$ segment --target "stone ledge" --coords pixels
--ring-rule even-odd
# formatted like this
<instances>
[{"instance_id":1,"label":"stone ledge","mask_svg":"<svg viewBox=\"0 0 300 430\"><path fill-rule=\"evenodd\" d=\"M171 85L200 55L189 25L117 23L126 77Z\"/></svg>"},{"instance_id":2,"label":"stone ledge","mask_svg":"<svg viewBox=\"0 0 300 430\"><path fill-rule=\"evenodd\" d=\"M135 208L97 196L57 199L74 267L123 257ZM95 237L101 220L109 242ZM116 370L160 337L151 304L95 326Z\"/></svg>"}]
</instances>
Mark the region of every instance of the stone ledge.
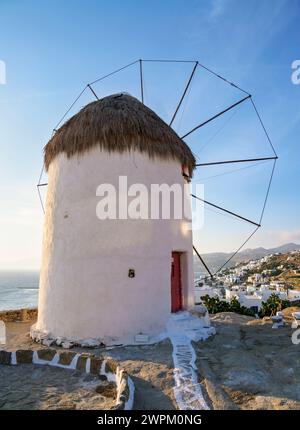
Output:
<instances>
[{"instance_id":1,"label":"stone ledge","mask_svg":"<svg viewBox=\"0 0 300 430\"><path fill-rule=\"evenodd\" d=\"M0 320L7 322L28 321L32 320L37 318L38 312L37 308L29 308L27 309L20 309L14 310L0 311Z\"/></svg>"},{"instance_id":2,"label":"stone ledge","mask_svg":"<svg viewBox=\"0 0 300 430\"><path fill-rule=\"evenodd\" d=\"M68 369L77 370L88 373L99 375L99 379L105 379L116 384L116 402L114 408L119 410L132 409L134 396L134 384L125 371L119 367L117 362L110 358L105 359L94 354L82 353L78 353L67 351L59 351L49 348L35 351L30 349L24 350L17 350L11 353L0 349L0 365L11 365L26 364L47 365L61 367Z\"/></svg>"},{"instance_id":3,"label":"stone ledge","mask_svg":"<svg viewBox=\"0 0 300 430\"><path fill-rule=\"evenodd\" d=\"M65 349L70 349L77 346L85 348L89 348L93 349L95 348L104 347L105 345L102 340L93 338L78 340L71 339L63 337L55 337L52 333L43 331L36 329L36 324L33 324L30 329L30 337L36 342L49 347L52 346L61 346Z\"/></svg>"}]
</instances>

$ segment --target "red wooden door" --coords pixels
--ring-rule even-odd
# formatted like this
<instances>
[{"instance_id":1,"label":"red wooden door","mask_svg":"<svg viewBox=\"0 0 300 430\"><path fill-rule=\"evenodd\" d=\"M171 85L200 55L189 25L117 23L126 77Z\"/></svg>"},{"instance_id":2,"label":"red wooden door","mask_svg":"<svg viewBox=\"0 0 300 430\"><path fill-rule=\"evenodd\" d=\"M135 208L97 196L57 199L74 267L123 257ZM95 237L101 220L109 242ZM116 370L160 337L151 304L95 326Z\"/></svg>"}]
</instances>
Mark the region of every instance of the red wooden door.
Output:
<instances>
[{"instance_id":1,"label":"red wooden door","mask_svg":"<svg viewBox=\"0 0 300 430\"><path fill-rule=\"evenodd\" d=\"M171 312L176 312L181 310L182 308L182 301L181 280L180 257L180 253L178 252L172 252L172 259L171 282Z\"/></svg>"}]
</instances>

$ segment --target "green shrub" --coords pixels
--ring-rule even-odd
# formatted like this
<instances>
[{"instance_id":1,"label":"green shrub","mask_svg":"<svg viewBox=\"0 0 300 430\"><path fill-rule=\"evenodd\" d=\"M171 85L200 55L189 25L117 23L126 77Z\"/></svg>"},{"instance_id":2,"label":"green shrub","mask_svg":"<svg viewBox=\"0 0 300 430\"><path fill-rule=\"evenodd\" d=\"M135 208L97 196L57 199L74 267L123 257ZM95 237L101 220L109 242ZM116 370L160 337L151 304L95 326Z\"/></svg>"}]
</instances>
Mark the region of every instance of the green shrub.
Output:
<instances>
[{"instance_id":1,"label":"green shrub","mask_svg":"<svg viewBox=\"0 0 300 430\"><path fill-rule=\"evenodd\" d=\"M255 312L252 310L240 305L239 300L235 297L233 298L230 303L227 302L223 300L220 300L217 296L216 298L210 297L207 295L203 297L201 297L201 298L207 309L210 314L213 314L221 312L234 312L239 314L251 316L255 316Z\"/></svg>"},{"instance_id":2,"label":"green shrub","mask_svg":"<svg viewBox=\"0 0 300 430\"><path fill-rule=\"evenodd\" d=\"M262 306L260 311L259 314L260 317L268 316L272 316L276 314L276 312L280 311L290 306L290 302L287 300L283 300L279 298L276 294L272 294L268 299L266 302L262 302Z\"/></svg>"}]
</instances>

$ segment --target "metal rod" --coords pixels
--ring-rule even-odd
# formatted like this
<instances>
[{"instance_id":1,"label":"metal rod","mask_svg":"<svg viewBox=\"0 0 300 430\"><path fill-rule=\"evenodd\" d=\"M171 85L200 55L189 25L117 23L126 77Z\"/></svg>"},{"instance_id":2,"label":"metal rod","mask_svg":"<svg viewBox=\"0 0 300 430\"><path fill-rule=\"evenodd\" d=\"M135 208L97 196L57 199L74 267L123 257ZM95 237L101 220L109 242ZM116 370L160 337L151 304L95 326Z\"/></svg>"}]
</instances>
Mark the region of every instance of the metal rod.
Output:
<instances>
[{"instance_id":1,"label":"metal rod","mask_svg":"<svg viewBox=\"0 0 300 430\"><path fill-rule=\"evenodd\" d=\"M260 227L260 224L259 224L244 217L226 209L214 204L203 199L193 194L191 194L191 196L203 202L208 205L225 212L236 217L252 224L258 227Z\"/></svg>"},{"instance_id":2,"label":"metal rod","mask_svg":"<svg viewBox=\"0 0 300 430\"><path fill-rule=\"evenodd\" d=\"M47 183L43 183L41 184L37 184L37 187L47 186L49 184Z\"/></svg>"},{"instance_id":3,"label":"metal rod","mask_svg":"<svg viewBox=\"0 0 300 430\"><path fill-rule=\"evenodd\" d=\"M131 66L137 63L140 60L135 60L135 61L128 64L118 69L103 76L91 82L90 85L91 85L105 79L106 78L111 76Z\"/></svg>"},{"instance_id":4,"label":"metal rod","mask_svg":"<svg viewBox=\"0 0 300 430\"><path fill-rule=\"evenodd\" d=\"M169 63L194 63L197 61L195 60L175 60L169 59L171 60L157 59L143 59L144 62L152 62Z\"/></svg>"},{"instance_id":5,"label":"metal rod","mask_svg":"<svg viewBox=\"0 0 300 430\"><path fill-rule=\"evenodd\" d=\"M244 93L250 95L250 93L246 91L237 85L220 75L211 69L198 62L198 65L202 68L219 78L228 84L239 90ZM151 62L170 63L194 63L197 61L195 60L174 60L150 59L143 59L143 61L147 62Z\"/></svg>"},{"instance_id":6,"label":"metal rod","mask_svg":"<svg viewBox=\"0 0 300 430\"><path fill-rule=\"evenodd\" d=\"M39 178L38 183L39 184L40 184L40 180L41 181L45 166L44 163L43 164Z\"/></svg>"},{"instance_id":7,"label":"metal rod","mask_svg":"<svg viewBox=\"0 0 300 430\"><path fill-rule=\"evenodd\" d=\"M39 198L44 215L45 213L45 211L41 195L39 188L39 186L37 186L37 189Z\"/></svg>"},{"instance_id":8,"label":"metal rod","mask_svg":"<svg viewBox=\"0 0 300 430\"><path fill-rule=\"evenodd\" d=\"M261 223L263 218L266 206L270 191L271 186L273 179L275 169L277 158L275 158L274 161L270 178L267 189L266 195L265 197L263 206L259 222Z\"/></svg>"},{"instance_id":9,"label":"metal rod","mask_svg":"<svg viewBox=\"0 0 300 430\"><path fill-rule=\"evenodd\" d=\"M194 245L193 244L193 249L203 265L211 277L212 279L213 277L213 276L211 272L201 256Z\"/></svg>"},{"instance_id":10,"label":"metal rod","mask_svg":"<svg viewBox=\"0 0 300 430\"><path fill-rule=\"evenodd\" d=\"M223 265L214 273L214 276L225 267L227 263L233 259L234 257L245 245L252 237L256 232L260 226L257 226L255 229L243 243L231 256L231 257L227 259Z\"/></svg>"},{"instance_id":11,"label":"metal rod","mask_svg":"<svg viewBox=\"0 0 300 430\"><path fill-rule=\"evenodd\" d=\"M144 96L143 79L143 74L142 61L140 58L139 62L140 70L140 79L141 95L141 100L144 105Z\"/></svg>"},{"instance_id":12,"label":"metal rod","mask_svg":"<svg viewBox=\"0 0 300 430\"><path fill-rule=\"evenodd\" d=\"M183 139L198 129L215 119L223 114L227 112L251 97L251 95L249 95L235 103L224 110L220 112L204 122L199 125L195 127L190 131L181 137L181 139Z\"/></svg>"},{"instance_id":13,"label":"metal rod","mask_svg":"<svg viewBox=\"0 0 300 430\"><path fill-rule=\"evenodd\" d=\"M59 122L57 123L53 129L54 132L56 132L58 127L67 115L71 110L76 103L85 91L87 87L87 85L86 85L73 102L62 117L61 118Z\"/></svg>"},{"instance_id":14,"label":"metal rod","mask_svg":"<svg viewBox=\"0 0 300 430\"><path fill-rule=\"evenodd\" d=\"M89 83L87 86L91 91L97 100L99 100L98 96L97 95Z\"/></svg>"},{"instance_id":15,"label":"metal rod","mask_svg":"<svg viewBox=\"0 0 300 430\"><path fill-rule=\"evenodd\" d=\"M177 106L170 123L169 126L171 126L173 122L174 121L180 107L184 99L188 89L190 85L193 78L193 77L198 65L198 61L196 61L191 74L188 81L181 98Z\"/></svg>"},{"instance_id":16,"label":"metal rod","mask_svg":"<svg viewBox=\"0 0 300 430\"><path fill-rule=\"evenodd\" d=\"M215 162L204 163L196 164L196 167L199 167L217 165L235 163L252 162L256 161L273 160L275 160L279 157L275 156L277 157L266 157L260 158L246 159L234 160L230 160Z\"/></svg>"},{"instance_id":17,"label":"metal rod","mask_svg":"<svg viewBox=\"0 0 300 430\"><path fill-rule=\"evenodd\" d=\"M251 102L259 120L266 136L273 151L274 154L278 159L277 154L271 140L267 131L260 115L254 102L252 98L251 97Z\"/></svg>"},{"instance_id":18,"label":"metal rod","mask_svg":"<svg viewBox=\"0 0 300 430\"><path fill-rule=\"evenodd\" d=\"M199 62L199 67L201 67L212 74L224 81L230 85L234 87L244 93L250 95L250 93L246 91L237 85L233 83L227 79L213 71L213 70L207 67L200 63Z\"/></svg>"}]
</instances>

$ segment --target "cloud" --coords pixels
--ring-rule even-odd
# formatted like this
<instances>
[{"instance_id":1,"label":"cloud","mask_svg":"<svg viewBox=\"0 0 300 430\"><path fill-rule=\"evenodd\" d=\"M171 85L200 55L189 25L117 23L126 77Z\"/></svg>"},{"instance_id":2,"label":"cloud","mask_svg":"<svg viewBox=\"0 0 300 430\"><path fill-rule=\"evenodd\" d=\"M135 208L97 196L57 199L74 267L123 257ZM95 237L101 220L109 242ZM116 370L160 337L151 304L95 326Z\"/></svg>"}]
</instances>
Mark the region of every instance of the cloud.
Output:
<instances>
[{"instance_id":1,"label":"cloud","mask_svg":"<svg viewBox=\"0 0 300 430\"><path fill-rule=\"evenodd\" d=\"M263 230L255 236L254 240L252 241L251 246L252 247L262 246L266 248L270 248L280 246L289 243L300 243L300 229L289 230L287 229L280 230Z\"/></svg>"},{"instance_id":2,"label":"cloud","mask_svg":"<svg viewBox=\"0 0 300 430\"><path fill-rule=\"evenodd\" d=\"M300 242L300 229L298 230L290 231L286 230L277 232L277 234L280 240L285 243L288 242Z\"/></svg>"}]
</instances>

